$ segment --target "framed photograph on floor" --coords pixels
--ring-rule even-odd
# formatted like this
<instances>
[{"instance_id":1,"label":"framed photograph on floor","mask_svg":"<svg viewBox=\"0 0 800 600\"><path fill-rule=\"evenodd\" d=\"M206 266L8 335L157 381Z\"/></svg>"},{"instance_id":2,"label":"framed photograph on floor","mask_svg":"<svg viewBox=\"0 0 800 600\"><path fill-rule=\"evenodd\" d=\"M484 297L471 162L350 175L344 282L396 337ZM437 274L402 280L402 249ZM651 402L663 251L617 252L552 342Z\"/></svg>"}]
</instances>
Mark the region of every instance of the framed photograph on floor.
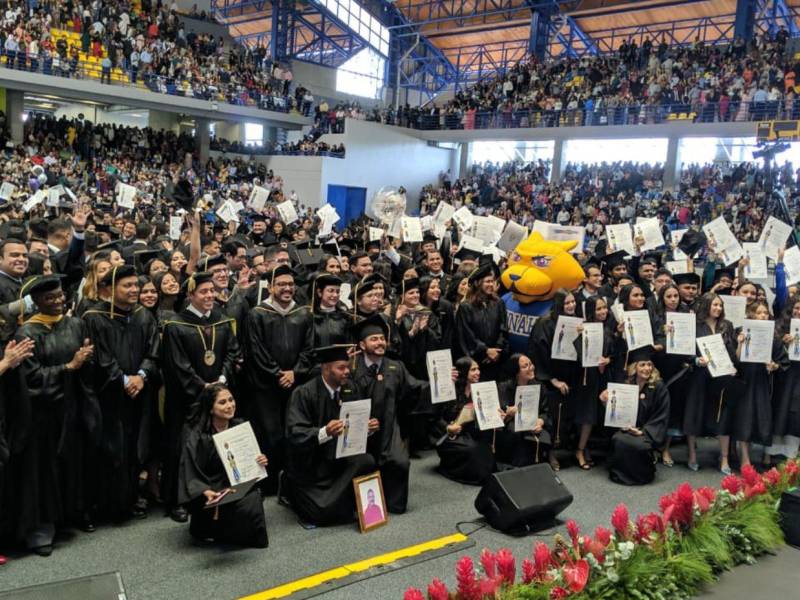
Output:
<instances>
[{"instance_id":1,"label":"framed photograph on floor","mask_svg":"<svg viewBox=\"0 0 800 600\"><path fill-rule=\"evenodd\" d=\"M388 518L380 471L353 479L359 523L361 534L384 525L388 522Z\"/></svg>"}]
</instances>

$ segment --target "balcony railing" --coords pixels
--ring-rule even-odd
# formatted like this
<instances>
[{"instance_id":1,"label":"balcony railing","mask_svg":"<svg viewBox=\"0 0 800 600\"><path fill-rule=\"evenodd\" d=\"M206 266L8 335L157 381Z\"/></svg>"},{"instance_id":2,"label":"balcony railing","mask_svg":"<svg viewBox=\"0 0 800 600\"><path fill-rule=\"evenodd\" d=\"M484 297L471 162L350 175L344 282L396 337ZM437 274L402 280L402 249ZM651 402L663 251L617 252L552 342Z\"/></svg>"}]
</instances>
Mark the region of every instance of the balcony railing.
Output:
<instances>
[{"instance_id":1,"label":"balcony railing","mask_svg":"<svg viewBox=\"0 0 800 600\"><path fill-rule=\"evenodd\" d=\"M0 67L57 77L84 80L91 80L104 84L127 87L170 95L241 106L249 106L271 111L289 113L291 105L287 96L238 85L222 83L192 85L186 80L158 75L150 71L130 66L123 67L104 68L99 60L80 60L76 58L56 58L55 54L32 55L20 52L12 53L0 48Z\"/></svg>"},{"instance_id":2,"label":"balcony railing","mask_svg":"<svg viewBox=\"0 0 800 600\"><path fill-rule=\"evenodd\" d=\"M800 99L759 102L710 102L655 104L633 104L599 108L591 110L581 109L544 110L540 109L522 109L507 111L499 110L488 112L460 111L436 115L420 114L415 117L405 116L398 121L396 113L384 118L387 123L422 130L470 130L516 128L536 128L658 124L684 121L705 123L724 122L745 122L777 119L800 120L800 103Z\"/></svg>"}]
</instances>

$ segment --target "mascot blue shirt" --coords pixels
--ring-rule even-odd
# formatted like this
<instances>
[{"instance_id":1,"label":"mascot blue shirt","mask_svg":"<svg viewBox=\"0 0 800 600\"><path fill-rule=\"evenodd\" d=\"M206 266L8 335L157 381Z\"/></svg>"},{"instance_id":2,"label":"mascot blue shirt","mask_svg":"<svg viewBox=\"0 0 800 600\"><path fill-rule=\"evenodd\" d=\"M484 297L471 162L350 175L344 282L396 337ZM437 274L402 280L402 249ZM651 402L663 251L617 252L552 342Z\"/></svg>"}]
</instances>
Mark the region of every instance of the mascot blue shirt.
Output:
<instances>
[{"instance_id":1,"label":"mascot blue shirt","mask_svg":"<svg viewBox=\"0 0 800 600\"><path fill-rule=\"evenodd\" d=\"M502 298L507 310L507 322L509 337L510 349L511 353L527 353L528 340L535 322L539 318L548 314L553 304L551 300L523 304L514 299L510 292L505 294Z\"/></svg>"}]
</instances>

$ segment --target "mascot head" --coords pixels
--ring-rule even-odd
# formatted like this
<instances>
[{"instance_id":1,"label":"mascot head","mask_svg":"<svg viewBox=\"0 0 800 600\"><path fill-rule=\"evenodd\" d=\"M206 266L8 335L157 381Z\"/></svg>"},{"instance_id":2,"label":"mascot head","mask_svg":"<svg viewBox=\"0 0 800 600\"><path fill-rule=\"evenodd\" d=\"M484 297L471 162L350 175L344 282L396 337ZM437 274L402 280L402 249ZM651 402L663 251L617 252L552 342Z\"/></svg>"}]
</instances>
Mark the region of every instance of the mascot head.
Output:
<instances>
[{"instance_id":1,"label":"mascot head","mask_svg":"<svg viewBox=\"0 0 800 600\"><path fill-rule=\"evenodd\" d=\"M550 299L558 289L563 288L571 290L577 287L586 276L579 263L569 252L576 244L576 241L548 241L543 239L540 233L534 231L528 239L521 242L509 256L508 265L501 278L506 289L510 290L516 300L523 304Z\"/></svg>"}]
</instances>

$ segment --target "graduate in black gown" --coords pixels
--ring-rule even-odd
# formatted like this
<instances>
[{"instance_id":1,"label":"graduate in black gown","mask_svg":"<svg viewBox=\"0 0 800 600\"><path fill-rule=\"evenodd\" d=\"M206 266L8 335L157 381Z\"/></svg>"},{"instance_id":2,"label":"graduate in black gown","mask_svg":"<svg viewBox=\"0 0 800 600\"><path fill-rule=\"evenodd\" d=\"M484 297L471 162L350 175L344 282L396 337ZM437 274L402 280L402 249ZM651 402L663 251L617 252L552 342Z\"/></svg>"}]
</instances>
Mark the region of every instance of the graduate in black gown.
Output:
<instances>
[{"instance_id":1,"label":"graduate in black gown","mask_svg":"<svg viewBox=\"0 0 800 600\"><path fill-rule=\"evenodd\" d=\"M772 341L771 361L767 364L746 362L742 361L744 347L747 342L745 333L740 331L737 337L737 357L740 361L738 368L739 379L743 382L732 415L732 437L738 444L739 456L742 466L750 464L750 443L757 443L767 446L771 445L773 420L772 409L772 393L774 386L774 373L779 369L789 368L789 360L781 339L775 336ZM747 307L746 318L756 320L770 320L770 312L765 301L755 300Z\"/></svg>"},{"instance_id":2,"label":"graduate in black gown","mask_svg":"<svg viewBox=\"0 0 800 600\"><path fill-rule=\"evenodd\" d=\"M340 301L340 292L342 281L338 276L325 272L318 275L313 279L311 296L313 300L312 308L314 328L314 347L320 347L338 344L346 343L349 335L348 328L352 322L346 306ZM330 258L335 261L335 257Z\"/></svg>"},{"instance_id":3,"label":"graduate in black gown","mask_svg":"<svg viewBox=\"0 0 800 600\"><path fill-rule=\"evenodd\" d=\"M181 451L183 444L182 435L184 427L200 394L207 384L217 382L234 385L236 377L236 366L241 354L235 331L235 321L231 318L224 316L215 303L215 289L211 272L194 272L184 283L188 301L185 308L174 319L163 322L162 367L165 390L164 416L167 450L163 468L162 487L162 497L173 521L184 522L187 518L186 512L178 505L177 496L178 489L177 478Z\"/></svg>"},{"instance_id":4,"label":"graduate in black gown","mask_svg":"<svg viewBox=\"0 0 800 600\"><path fill-rule=\"evenodd\" d=\"M550 435L547 431L550 425L546 401L540 395L539 412L536 424L531 431L515 431L515 420L518 409L516 402L517 387L539 385L536 381L533 362L524 354L517 353L511 355L505 365L506 379L497 385L501 408L504 412L506 424L504 432L496 437L496 457L499 462L519 467L540 463L547 458L551 443Z\"/></svg>"},{"instance_id":5,"label":"graduate in black gown","mask_svg":"<svg viewBox=\"0 0 800 600\"><path fill-rule=\"evenodd\" d=\"M293 509L305 521L319 525L353 522L357 516L352 478L375 471L377 463L370 453L336 459L336 438L344 431L344 423L339 418L341 404L360 399L359 392L350 379L350 345L339 345L315 349L315 361L321 364L321 373L293 391L287 412L287 465L283 487ZM372 418L369 428L372 433L379 430L379 424Z\"/></svg>"},{"instance_id":6,"label":"graduate in black gown","mask_svg":"<svg viewBox=\"0 0 800 600\"><path fill-rule=\"evenodd\" d=\"M246 371L248 392L247 414L262 449L269 454L271 463L268 490L276 489L279 471L284 468L284 435L286 423L286 408L293 390L304 381L311 368L314 332L312 315L308 306L298 306L293 298L295 290L295 272L285 264L268 271L264 277L270 286L270 295L251 311L247 318L245 341Z\"/></svg>"},{"instance_id":7,"label":"graduate in black gown","mask_svg":"<svg viewBox=\"0 0 800 600\"><path fill-rule=\"evenodd\" d=\"M438 319L441 332L440 345L441 348L453 348L453 344L455 337L455 309L452 303L443 297L445 292L442 286L443 278L438 278L427 276L422 276L419 281L420 300L423 305L430 309L433 314Z\"/></svg>"},{"instance_id":8,"label":"graduate in black gown","mask_svg":"<svg viewBox=\"0 0 800 600\"><path fill-rule=\"evenodd\" d=\"M356 357L352 378L362 398L371 398L371 418L378 420L379 430L369 439L367 450L374 458L381 472L387 507L391 513L405 513L408 499L409 473L410 464L408 451L401 437L400 417L409 414L412 408L419 403L421 394L428 384L416 379L408 372L404 363L385 357L388 331L384 321L376 315L355 325L355 338L359 340L360 354Z\"/></svg>"},{"instance_id":9,"label":"graduate in black gown","mask_svg":"<svg viewBox=\"0 0 800 600\"><path fill-rule=\"evenodd\" d=\"M611 449L608 459L609 476L611 480L624 485L642 485L652 482L655 476L656 453L660 451L665 440L668 423L670 398L666 385L661 379L652 361L652 348L646 347L629 352L628 376L625 383L637 385L639 389L639 404L635 427L618 430L611 439ZM604 404L608 401L608 391L604 390L599 397Z\"/></svg>"},{"instance_id":10,"label":"graduate in black gown","mask_svg":"<svg viewBox=\"0 0 800 600\"><path fill-rule=\"evenodd\" d=\"M462 357L455 362L457 377L455 383L457 399L443 404L444 409L441 415L446 432L437 445L437 450L440 460L438 471L447 478L463 483L474 485L482 485L497 468L492 446L492 432L481 432L476 421L471 394L471 384L480 382L481 376L480 367L476 361L467 357Z\"/></svg>"},{"instance_id":11,"label":"graduate in black gown","mask_svg":"<svg viewBox=\"0 0 800 600\"><path fill-rule=\"evenodd\" d=\"M230 276L225 255L220 254L200 259L198 269L204 272L211 273L215 291L215 303L224 316L234 320L236 324L236 332L241 343L246 318L250 308L244 294L237 289L229 291Z\"/></svg>"},{"instance_id":12,"label":"graduate in black gown","mask_svg":"<svg viewBox=\"0 0 800 600\"><path fill-rule=\"evenodd\" d=\"M243 422L235 417L236 403L229 389L223 383L214 383L204 388L199 397L195 415L185 437L181 456L179 478L179 502L186 506L191 516L190 532L193 537L205 541L263 548L268 546L266 520L261 496L256 485L240 498L214 508L205 508L206 504L230 486L224 466L213 441L213 435ZM268 463L267 457L261 453L255 460L260 465L266 467Z\"/></svg>"},{"instance_id":13,"label":"graduate in black gown","mask_svg":"<svg viewBox=\"0 0 800 600\"><path fill-rule=\"evenodd\" d=\"M9 464L9 472L14 482L14 496L18 504L5 507L15 515L17 535L33 551L41 555L50 555L56 527L69 523L79 522L88 508L85 487L84 463L90 430L96 435L99 424L96 402L87 381L87 369L82 368L92 354L94 348L88 343L84 324L79 318L64 316L65 296L61 286L61 276L34 277L23 285L23 292L31 295L38 309L17 331L18 344L30 339L34 344L34 354L24 361L20 369L26 388L25 399L30 402L31 427L24 445Z\"/></svg>"},{"instance_id":14,"label":"graduate in black gown","mask_svg":"<svg viewBox=\"0 0 800 600\"><path fill-rule=\"evenodd\" d=\"M427 378L427 370L426 357L428 352L443 349L441 324L437 315L421 303L420 288L420 280L416 278L409 278L401 281L398 291L398 301L394 311L395 317L401 341L401 359L411 373L417 378Z\"/></svg>"},{"instance_id":15,"label":"graduate in black gown","mask_svg":"<svg viewBox=\"0 0 800 600\"><path fill-rule=\"evenodd\" d=\"M137 503L139 476L141 462L138 453L141 420L144 406L148 403L148 395L154 392L150 383L158 379L159 334L158 325L151 313L137 304L139 291L138 281L134 267L124 265L115 267L104 276L100 284L112 299L84 312L83 317L94 352L91 362L91 385L98 400L102 423L99 447L95 456L97 468L90 476L94 484L98 508L101 515L116 519L132 516L142 518L146 516L145 510Z\"/></svg>"},{"instance_id":16,"label":"graduate in black gown","mask_svg":"<svg viewBox=\"0 0 800 600\"><path fill-rule=\"evenodd\" d=\"M461 303L456 314L456 329L460 355L470 357L481 365L482 376L486 381L498 379L502 363L508 357L509 347L507 317L505 304L497 295L497 269L490 257L490 261L481 263L469 276L469 293L467 299Z\"/></svg>"},{"instance_id":17,"label":"graduate in black gown","mask_svg":"<svg viewBox=\"0 0 800 600\"><path fill-rule=\"evenodd\" d=\"M776 324L776 333L781 340L790 359L789 366L777 372L773 397L773 413L772 444L766 451L769 456L781 455L790 458L796 456L798 440L800 436L800 328L792 328L792 319L800 319L800 298L792 297L787 302L783 314Z\"/></svg>"}]
</instances>

